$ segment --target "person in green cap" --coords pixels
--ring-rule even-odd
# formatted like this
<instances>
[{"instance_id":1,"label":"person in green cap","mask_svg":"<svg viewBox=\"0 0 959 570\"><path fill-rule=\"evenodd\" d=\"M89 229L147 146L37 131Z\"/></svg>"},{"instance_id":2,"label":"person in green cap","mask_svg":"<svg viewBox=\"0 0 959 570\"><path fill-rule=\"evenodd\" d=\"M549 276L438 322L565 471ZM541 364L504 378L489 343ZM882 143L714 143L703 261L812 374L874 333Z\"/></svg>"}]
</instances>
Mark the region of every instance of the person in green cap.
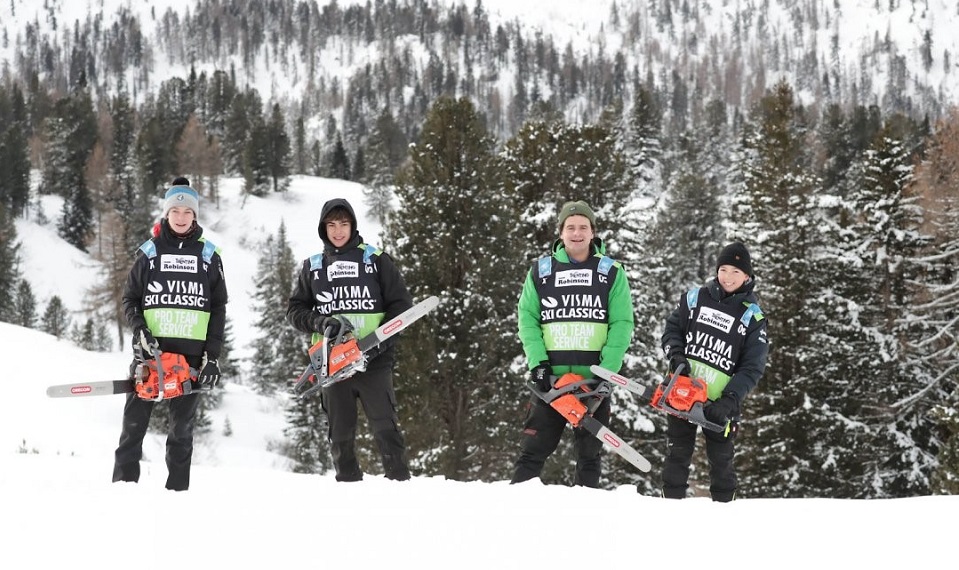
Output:
<instances>
[{"instance_id":1,"label":"person in green cap","mask_svg":"<svg viewBox=\"0 0 959 570\"><path fill-rule=\"evenodd\" d=\"M555 379L569 371L590 378L589 366L596 364L613 372L619 372L630 343L634 324L632 303L625 268L605 255L605 243L595 235L595 214L584 201L572 201L563 205L558 218L559 239L554 242L550 255L539 259L528 272L518 305L518 329L530 372L530 380L542 393L551 390ZM533 393L524 426L522 442L511 483L518 483L539 477L546 461L558 446L567 422L565 418ZM577 460L574 485L598 488L602 471L602 442L581 427L574 430L574 447ZM592 416L607 426L611 413L610 399L604 397Z\"/></svg>"}]
</instances>

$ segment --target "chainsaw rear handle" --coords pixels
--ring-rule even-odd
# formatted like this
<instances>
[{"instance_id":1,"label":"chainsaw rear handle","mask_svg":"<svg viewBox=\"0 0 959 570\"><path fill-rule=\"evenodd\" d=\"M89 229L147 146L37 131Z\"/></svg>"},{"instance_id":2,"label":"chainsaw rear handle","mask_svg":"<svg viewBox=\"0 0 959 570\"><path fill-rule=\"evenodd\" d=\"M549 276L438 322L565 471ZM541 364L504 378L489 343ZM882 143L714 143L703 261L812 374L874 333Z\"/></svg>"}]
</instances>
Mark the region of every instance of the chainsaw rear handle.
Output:
<instances>
[{"instance_id":1,"label":"chainsaw rear handle","mask_svg":"<svg viewBox=\"0 0 959 570\"><path fill-rule=\"evenodd\" d=\"M572 394L577 398L583 400L594 397L607 397L611 392L611 388L608 382L597 378L583 378L579 380L568 382L561 386L556 387L556 382L560 377L554 376L550 376L550 384L555 387L548 391L540 391L535 382L527 381L527 387L542 399L548 402L556 399L566 394Z\"/></svg>"},{"instance_id":2,"label":"chainsaw rear handle","mask_svg":"<svg viewBox=\"0 0 959 570\"><path fill-rule=\"evenodd\" d=\"M150 369L146 363L139 364L134 374L134 390L139 398L148 401L158 402L163 400L191 394L198 391L207 391L212 390L212 386L208 387L201 385L195 387L194 382L198 376L198 370L192 367L182 368L178 376L182 376L182 370L187 370L188 376L184 378L179 378L175 388L168 388L166 384L167 371L164 365L164 354L156 345L151 351L157 377L155 385L150 381ZM184 355L169 353L169 354L187 364ZM155 388L156 394L151 393ZM166 395L169 390L170 395Z\"/></svg>"},{"instance_id":3,"label":"chainsaw rear handle","mask_svg":"<svg viewBox=\"0 0 959 570\"><path fill-rule=\"evenodd\" d=\"M706 419L703 411L704 405L699 402L695 403L689 411L681 411L671 406L663 398L659 407L665 412L702 427L718 433L726 433L729 426L729 421L724 425L717 424Z\"/></svg>"},{"instance_id":4,"label":"chainsaw rear handle","mask_svg":"<svg viewBox=\"0 0 959 570\"><path fill-rule=\"evenodd\" d=\"M700 401L693 402L688 410L680 410L669 404L669 397L675 387L677 379L682 375L683 368L687 368L686 364L680 364L672 374L668 375L668 381L657 401L652 402L654 407L658 407L665 412L715 432L722 433L728 433L730 423L728 421L723 425L712 422L706 418L703 411L704 403ZM703 380L685 376L695 383L702 383ZM705 394L705 386L703 388Z\"/></svg>"}]
</instances>

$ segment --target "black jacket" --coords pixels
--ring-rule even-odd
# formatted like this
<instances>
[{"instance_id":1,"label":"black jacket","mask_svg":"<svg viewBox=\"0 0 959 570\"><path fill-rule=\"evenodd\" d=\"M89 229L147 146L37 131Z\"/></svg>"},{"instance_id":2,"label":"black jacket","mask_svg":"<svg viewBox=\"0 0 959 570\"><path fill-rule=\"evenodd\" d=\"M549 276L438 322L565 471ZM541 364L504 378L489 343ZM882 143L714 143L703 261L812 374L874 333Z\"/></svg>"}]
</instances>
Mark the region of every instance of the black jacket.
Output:
<instances>
[{"instance_id":1,"label":"black jacket","mask_svg":"<svg viewBox=\"0 0 959 570\"><path fill-rule=\"evenodd\" d=\"M321 213L318 233L324 244L324 252L304 260L288 305L287 317L292 326L301 332L313 333L312 322L317 314L330 315L349 313L352 317L362 312L372 315L382 315L382 319L369 323L360 333L366 333L377 325L395 317L412 306L412 298L398 269L389 255L365 243L356 228L356 216L350 204L344 198L327 201ZM343 247L337 248L329 241L322 221L331 210L336 207L345 208L351 219L352 235ZM368 355L370 370L393 367L395 338L390 338ZM362 268L355 276L334 279L327 270L337 264L343 264ZM371 292L373 299L353 299L330 294L341 281L343 290ZM344 308L350 302L357 304L349 309ZM368 308L360 303L369 303Z\"/></svg>"},{"instance_id":2,"label":"black jacket","mask_svg":"<svg viewBox=\"0 0 959 570\"><path fill-rule=\"evenodd\" d=\"M222 349L225 325L225 309L228 299L222 261L214 246L202 239L203 229L197 225L188 237L180 238L174 234L164 218L159 225L158 235L144 243L138 251L124 288L123 305L127 321L134 331L141 327L147 327L159 343L160 350L191 356L199 356L206 352L211 359L218 358Z\"/></svg>"},{"instance_id":3,"label":"black jacket","mask_svg":"<svg viewBox=\"0 0 959 570\"><path fill-rule=\"evenodd\" d=\"M745 398L757 385L765 368L769 347L767 336L767 320L759 309L754 291L755 281L751 280L731 294L726 294L714 278L704 286L684 294L680 299L676 308L667 318L661 341L661 345L668 358L676 349L681 349L690 361L696 360L704 363L706 367L729 374L729 378L722 390L723 395L732 394L740 406ZM703 318L704 306L720 313L716 319ZM732 326L724 335L717 327L717 320L721 324L724 318ZM722 362L723 356L732 356L732 362ZM690 299L697 299L694 308L690 309ZM697 346L704 336L711 337Z\"/></svg>"}]
</instances>

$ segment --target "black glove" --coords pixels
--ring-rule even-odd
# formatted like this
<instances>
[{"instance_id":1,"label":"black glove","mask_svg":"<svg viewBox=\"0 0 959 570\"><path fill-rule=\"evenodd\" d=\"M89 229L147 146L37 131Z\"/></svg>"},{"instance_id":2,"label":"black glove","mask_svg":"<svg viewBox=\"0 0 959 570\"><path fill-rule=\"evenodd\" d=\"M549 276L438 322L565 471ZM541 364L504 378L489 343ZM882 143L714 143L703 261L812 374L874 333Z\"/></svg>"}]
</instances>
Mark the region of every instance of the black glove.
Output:
<instances>
[{"instance_id":1,"label":"black glove","mask_svg":"<svg viewBox=\"0 0 959 570\"><path fill-rule=\"evenodd\" d=\"M544 361L530 370L530 379L542 393L552 390L551 378L552 372L551 367L548 361Z\"/></svg>"},{"instance_id":2,"label":"black glove","mask_svg":"<svg viewBox=\"0 0 959 570\"><path fill-rule=\"evenodd\" d=\"M680 352L678 351L669 358L669 369L671 373L674 373L682 367L680 373L685 376L690 376L691 370L689 363L685 356Z\"/></svg>"},{"instance_id":3,"label":"black glove","mask_svg":"<svg viewBox=\"0 0 959 570\"><path fill-rule=\"evenodd\" d=\"M209 358L205 352L200 371L197 378L202 387L206 389L213 389L219 381L221 375L217 360Z\"/></svg>"},{"instance_id":4,"label":"black glove","mask_svg":"<svg viewBox=\"0 0 959 570\"><path fill-rule=\"evenodd\" d=\"M733 396L729 394L723 394L719 399L704 407L703 412L704 416L711 422L722 425L737 415L739 411L739 407L737 399Z\"/></svg>"},{"instance_id":5,"label":"black glove","mask_svg":"<svg viewBox=\"0 0 959 570\"><path fill-rule=\"evenodd\" d=\"M353 327L346 321L334 316L326 316L317 314L312 317L311 322L311 327L314 331L325 335L329 337L335 337L344 332L349 332Z\"/></svg>"},{"instance_id":6,"label":"black glove","mask_svg":"<svg viewBox=\"0 0 959 570\"><path fill-rule=\"evenodd\" d=\"M153 336L149 329L145 327L140 327L134 331L133 338L133 346L134 356L137 361L144 362L154 358L155 353L159 347L158 342Z\"/></svg>"}]
</instances>

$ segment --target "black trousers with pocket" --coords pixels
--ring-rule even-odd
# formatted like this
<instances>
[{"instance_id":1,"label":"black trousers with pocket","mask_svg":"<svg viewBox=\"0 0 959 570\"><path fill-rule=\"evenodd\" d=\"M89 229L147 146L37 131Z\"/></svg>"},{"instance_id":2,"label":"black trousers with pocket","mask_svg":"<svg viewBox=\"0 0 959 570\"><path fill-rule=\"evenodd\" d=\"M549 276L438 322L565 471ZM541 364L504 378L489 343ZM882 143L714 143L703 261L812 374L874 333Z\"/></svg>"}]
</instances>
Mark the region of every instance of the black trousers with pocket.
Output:
<instances>
[{"instance_id":1,"label":"black trousers with pocket","mask_svg":"<svg viewBox=\"0 0 959 570\"><path fill-rule=\"evenodd\" d=\"M355 444L358 418L357 399L362 406L380 455L386 479L407 480L411 477L407 462L405 440L399 428L396 397L392 381L392 367L384 367L359 373L344 381L333 384L323 390L322 402L329 421L329 437L337 481L362 481L363 473L355 454Z\"/></svg>"},{"instance_id":2,"label":"black trousers with pocket","mask_svg":"<svg viewBox=\"0 0 959 570\"><path fill-rule=\"evenodd\" d=\"M567 424L567 420L540 398L533 394L524 427L520 455L516 462L511 483L518 483L540 476L547 459L557 448ZM598 488L602 470L602 442L586 430L576 427L573 431L574 439L574 450L576 457L575 485ZM605 425L609 424L611 413L611 401L606 397L593 413L593 417Z\"/></svg>"},{"instance_id":3,"label":"black trousers with pocket","mask_svg":"<svg viewBox=\"0 0 959 570\"><path fill-rule=\"evenodd\" d=\"M194 393L167 400L170 410L170 427L167 436L165 457L168 473L166 489L181 491L189 489L193 447L193 439L196 415L201 395ZM134 393L129 393L126 398L123 413L122 428L118 446L115 452L115 461L113 475L113 482L125 481L138 482L140 475L140 461L142 457L142 446L152 412L156 402L141 399Z\"/></svg>"},{"instance_id":4,"label":"black trousers with pocket","mask_svg":"<svg viewBox=\"0 0 959 570\"><path fill-rule=\"evenodd\" d=\"M670 415L667 419L667 451L662 475L663 497L684 499L688 488L688 479L699 426ZM734 450L735 428L728 435L703 429L707 459L709 464L710 488L711 497L716 501L727 502L734 498L737 487L737 477L734 466Z\"/></svg>"}]
</instances>

